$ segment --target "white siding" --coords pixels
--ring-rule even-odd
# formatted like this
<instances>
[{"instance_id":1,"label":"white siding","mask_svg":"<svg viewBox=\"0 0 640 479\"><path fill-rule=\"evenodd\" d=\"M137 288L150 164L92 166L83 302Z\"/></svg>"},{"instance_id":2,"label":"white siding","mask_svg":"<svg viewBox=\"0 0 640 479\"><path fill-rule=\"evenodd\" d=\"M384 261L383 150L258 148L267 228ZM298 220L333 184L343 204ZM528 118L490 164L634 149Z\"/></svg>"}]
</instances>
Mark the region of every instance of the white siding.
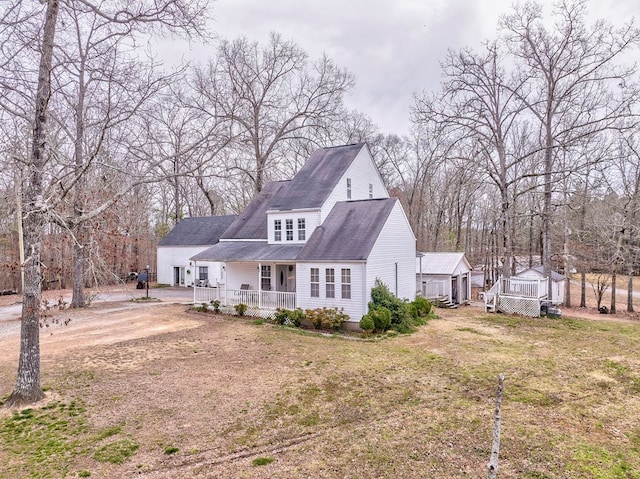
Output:
<instances>
[{"instance_id":1,"label":"white siding","mask_svg":"<svg viewBox=\"0 0 640 479\"><path fill-rule=\"evenodd\" d=\"M315 229L320 223L320 210L302 210L298 211L297 210L282 212L270 212L267 214L268 228L268 244L305 244ZM274 222L275 218L281 220L282 230L282 241L274 242ZM298 218L305 218L305 228L306 240L302 241L298 241ZM293 227L294 236L293 241L286 241L286 222L287 218L293 220Z\"/></svg>"},{"instance_id":2,"label":"white siding","mask_svg":"<svg viewBox=\"0 0 640 479\"><path fill-rule=\"evenodd\" d=\"M411 301L415 300L416 284L416 241L410 226L399 202L397 202L389 216L373 248L368 260L366 286L368 295L377 278L383 281L392 293L396 294L396 284L397 286L397 296ZM397 277L396 274L396 263L397 265Z\"/></svg>"},{"instance_id":3,"label":"white siding","mask_svg":"<svg viewBox=\"0 0 640 479\"><path fill-rule=\"evenodd\" d=\"M197 274L195 264L188 259L192 257L208 248L210 246L166 246L157 248L157 283L174 285L174 267L181 267L185 269L185 286L192 285ZM209 278L210 284L215 284L216 281L220 281L220 276L222 263L215 262L201 262L197 265L205 266L209 266ZM186 273L188 269L191 273Z\"/></svg>"},{"instance_id":4,"label":"white siding","mask_svg":"<svg viewBox=\"0 0 640 479\"><path fill-rule=\"evenodd\" d=\"M358 200L369 199L369 184L373 185L373 198L388 198L389 194L375 165L367 147L363 147L343 176L339 180L336 186L323 205L321 211L321 221L324 221L336 202L341 201L347 201L347 178L351 178L351 200Z\"/></svg>"},{"instance_id":5,"label":"white siding","mask_svg":"<svg viewBox=\"0 0 640 479\"><path fill-rule=\"evenodd\" d=\"M241 263L231 262L226 264L226 282L225 284L227 289L240 289L242 284L249 284L251 290L258 290L259 284L259 276L258 263Z\"/></svg>"},{"instance_id":6,"label":"white siding","mask_svg":"<svg viewBox=\"0 0 640 479\"><path fill-rule=\"evenodd\" d=\"M297 305L302 309L312 309L324 307L331 308L344 308L344 312L350 316L349 322L357 324L366 311L363 307L363 300L365 293L363 288L365 265L361 263L296 263L296 279ZM349 268L351 272L351 299L341 299L341 268ZM310 292L310 269L315 267L320 269L320 296L312 298ZM333 268L335 272L335 298L326 298L325 292L326 281L325 272L326 268Z\"/></svg>"}]
</instances>

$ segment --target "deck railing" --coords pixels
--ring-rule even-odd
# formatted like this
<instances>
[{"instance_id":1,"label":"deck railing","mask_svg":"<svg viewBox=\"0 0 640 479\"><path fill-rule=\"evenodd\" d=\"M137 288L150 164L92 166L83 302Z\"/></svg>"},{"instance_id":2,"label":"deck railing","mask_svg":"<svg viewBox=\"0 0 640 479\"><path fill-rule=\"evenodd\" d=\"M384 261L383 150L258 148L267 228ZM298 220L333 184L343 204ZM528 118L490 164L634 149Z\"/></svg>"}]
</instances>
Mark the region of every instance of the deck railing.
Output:
<instances>
[{"instance_id":1,"label":"deck railing","mask_svg":"<svg viewBox=\"0 0 640 479\"><path fill-rule=\"evenodd\" d=\"M545 297L547 294L548 283L546 278L542 279L510 278L501 278L500 294L507 296L514 296L528 298L535 298L539 299Z\"/></svg>"}]
</instances>

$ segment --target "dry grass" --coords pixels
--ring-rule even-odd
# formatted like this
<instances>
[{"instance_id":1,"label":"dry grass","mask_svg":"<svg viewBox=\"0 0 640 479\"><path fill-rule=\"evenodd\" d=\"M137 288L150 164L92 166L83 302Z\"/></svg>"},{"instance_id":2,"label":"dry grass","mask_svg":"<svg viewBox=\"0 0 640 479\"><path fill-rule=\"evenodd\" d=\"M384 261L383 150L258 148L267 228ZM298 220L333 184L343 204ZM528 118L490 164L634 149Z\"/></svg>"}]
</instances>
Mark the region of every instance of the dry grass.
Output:
<instances>
[{"instance_id":1,"label":"dry grass","mask_svg":"<svg viewBox=\"0 0 640 479\"><path fill-rule=\"evenodd\" d=\"M491 314L469 307L454 311L438 311L444 317L433 321L413 335L378 341L362 341L316 336L242 320L191 314L177 307L159 309L149 304L129 322L129 328L148 319L178 321L185 326L175 331L123 340L116 325L113 343L93 342L91 336L73 335L74 348L63 348L65 332L56 333L61 347L45 346L44 383L64 402L82 405L82 428L74 428L75 447L65 460L34 471L25 453L0 448L0 477L75 477L126 478L130 477L165 478L207 477L214 478L436 478L484 477L489 457L497 374L506 374L499 478L640 478L640 324L629 320L527 319ZM95 452L118 440L138 445L132 457L121 464L97 461ZM9 394L16 362L14 357L0 360L0 398ZM0 422L0 436L8 424ZM111 334L106 320L104 334Z\"/></svg>"}]
</instances>

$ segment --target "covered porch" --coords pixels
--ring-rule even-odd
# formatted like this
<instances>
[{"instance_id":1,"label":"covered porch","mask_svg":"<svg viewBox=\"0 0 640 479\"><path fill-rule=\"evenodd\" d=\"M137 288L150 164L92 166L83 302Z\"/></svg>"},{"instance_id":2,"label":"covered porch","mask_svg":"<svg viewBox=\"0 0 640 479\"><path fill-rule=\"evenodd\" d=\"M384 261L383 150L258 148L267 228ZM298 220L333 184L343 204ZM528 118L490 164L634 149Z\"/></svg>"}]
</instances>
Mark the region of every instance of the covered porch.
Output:
<instances>
[{"instance_id":1,"label":"covered porch","mask_svg":"<svg viewBox=\"0 0 640 479\"><path fill-rule=\"evenodd\" d=\"M257 316L269 316L279 308L296 309L296 263L274 262L260 262L228 262L223 267L223 282L218 283L216 287L194 286L194 304L208 304L212 301L219 301L222 307L233 307L238 304L244 304L248 306L246 314Z\"/></svg>"}]
</instances>

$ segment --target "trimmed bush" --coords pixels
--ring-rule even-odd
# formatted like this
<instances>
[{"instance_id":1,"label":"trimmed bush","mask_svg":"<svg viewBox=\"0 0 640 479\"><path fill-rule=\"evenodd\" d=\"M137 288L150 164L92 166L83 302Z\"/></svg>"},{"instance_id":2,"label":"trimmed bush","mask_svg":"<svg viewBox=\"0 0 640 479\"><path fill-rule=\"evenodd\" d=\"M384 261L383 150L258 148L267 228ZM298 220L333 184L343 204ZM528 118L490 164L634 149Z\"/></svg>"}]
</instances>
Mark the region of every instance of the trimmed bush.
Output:
<instances>
[{"instance_id":1,"label":"trimmed bush","mask_svg":"<svg viewBox=\"0 0 640 479\"><path fill-rule=\"evenodd\" d=\"M234 305L234 308L239 316L244 316L248 307L246 304L241 303Z\"/></svg>"},{"instance_id":2,"label":"trimmed bush","mask_svg":"<svg viewBox=\"0 0 640 479\"><path fill-rule=\"evenodd\" d=\"M327 329L338 330L341 326L343 322L348 320L349 316L345 314L343 309L330 308L322 307L323 308L309 309L305 310L305 315L310 321L316 329L326 328Z\"/></svg>"},{"instance_id":3,"label":"trimmed bush","mask_svg":"<svg viewBox=\"0 0 640 479\"><path fill-rule=\"evenodd\" d=\"M386 331L391 325L391 314L390 310L383 306L378 306L371 309L369 313L374 323L374 327L375 331L382 332Z\"/></svg>"},{"instance_id":4,"label":"trimmed bush","mask_svg":"<svg viewBox=\"0 0 640 479\"><path fill-rule=\"evenodd\" d=\"M303 318L304 318L305 314L301 308L297 308L294 310L290 310L282 308L278 308L274 317L273 320L276 324L287 326L299 327Z\"/></svg>"},{"instance_id":5,"label":"trimmed bush","mask_svg":"<svg viewBox=\"0 0 640 479\"><path fill-rule=\"evenodd\" d=\"M214 313L219 314L220 312L220 306L221 304L219 300L213 300L209 303L213 306L214 310Z\"/></svg>"},{"instance_id":6,"label":"trimmed bush","mask_svg":"<svg viewBox=\"0 0 640 479\"><path fill-rule=\"evenodd\" d=\"M375 328L375 324L370 314L369 313L364 315L361 319L359 323L359 327L367 334L371 334L374 330Z\"/></svg>"},{"instance_id":7,"label":"trimmed bush","mask_svg":"<svg viewBox=\"0 0 640 479\"><path fill-rule=\"evenodd\" d=\"M371 316L374 321L376 330L381 332L391 328L399 333L410 333L414 331L418 325L426 324L426 317L431 313L431 305L429 301L423 298L419 298L410 304L406 299L401 299L392 294L388 288L380 279L376 279L375 284L371 291L371 300L368 304L369 308L369 314L376 310L385 309L390 313L390 324L386 326L386 318L385 313L375 313Z\"/></svg>"}]
</instances>

